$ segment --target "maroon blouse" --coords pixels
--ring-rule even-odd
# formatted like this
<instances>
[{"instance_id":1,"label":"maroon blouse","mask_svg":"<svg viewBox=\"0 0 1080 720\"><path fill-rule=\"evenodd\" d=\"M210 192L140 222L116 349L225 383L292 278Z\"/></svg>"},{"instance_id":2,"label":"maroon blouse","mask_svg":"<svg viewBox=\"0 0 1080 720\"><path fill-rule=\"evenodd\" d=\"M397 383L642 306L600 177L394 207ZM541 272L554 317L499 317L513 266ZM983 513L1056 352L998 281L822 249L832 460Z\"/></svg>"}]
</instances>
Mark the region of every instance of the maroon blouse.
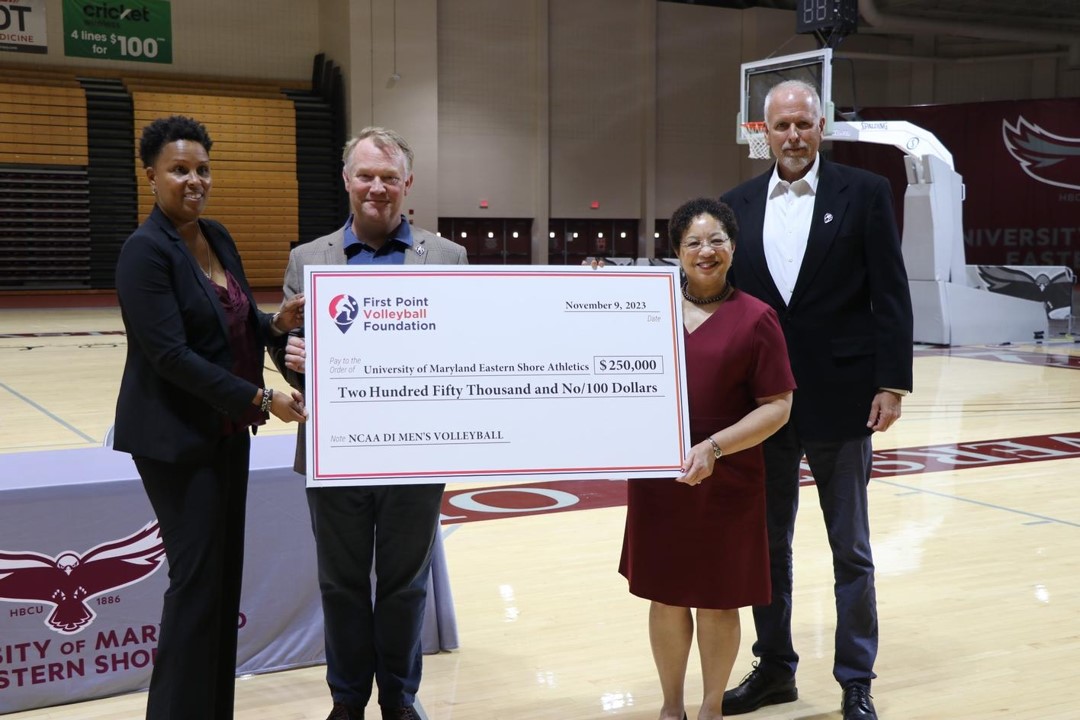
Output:
<instances>
[{"instance_id":1,"label":"maroon blouse","mask_svg":"<svg viewBox=\"0 0 1080 720\"><path fill-rule=\"evenodd\" d=\"M262 359L258 353L258 346L253 326L249 321L251 306L246 295L231 273L225 270L227 282L225 287L213 283L226 318L229 345L233 360L231 372L261 388L263 382L261 377ZM224 414L222 421L222 435L228 435L247 430L248 427L264 425L266 421L266 417L257 406L249 405L238 420Z\"/></svg>"}]
</instances>

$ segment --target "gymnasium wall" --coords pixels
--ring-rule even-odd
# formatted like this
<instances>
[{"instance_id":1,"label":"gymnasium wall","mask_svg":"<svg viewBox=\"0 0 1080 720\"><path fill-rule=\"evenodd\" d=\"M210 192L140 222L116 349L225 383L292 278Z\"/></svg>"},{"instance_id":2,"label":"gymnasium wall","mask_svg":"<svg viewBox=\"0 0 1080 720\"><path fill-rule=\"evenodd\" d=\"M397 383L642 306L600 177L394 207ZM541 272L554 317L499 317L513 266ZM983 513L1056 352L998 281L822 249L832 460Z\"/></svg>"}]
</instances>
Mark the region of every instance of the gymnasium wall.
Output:
<instances>
[{"instance_id":1,"label":"gymnasium wall","mask_svg":"<svg viewBox=\"0 0 1080 720\"><path fill-rule=\"evenodd\" d=\"M85 290L113 288L116 257L123 242L154 206L137 148L141 129L155 119L176 114L189 114L205 124L213 140L212 159L214 183L208 215L224 223L235 239L253 287L279 287L290 249L302 237L314 237L337 228L347 211L338 171L342 133L329 102L319 93L262 82L218 81L142 75L116 77L75 75L74 71L29 69L8 67L0 84L0 222L0 290Z\"/></svg>"},{"instance_id":2,"label":"gymnasium wall","mask_svg":"<svg viewBox=\"0 0 1080 720\"><path fill-rule=\"evenodd\" d=\"M190 0L173 4L174 63L164 66L64 58L59 0L48 1L51 52L45 56L0 53L0 67L40 65L90 73L148 71L169 76L303 82L311 78L311 56L323 50L342 68L349 131L374 122L401 130L417 149L416 182L406 205L417 225L434 230L440 218L534 218L533 246L543 244L549 218L638 220L643 244L653 224L690 196L715 195L765 168L734 142L740 62L812 49L813 39L795 35L791 12L757 9L735 10L653 0L320 0L316 2ZM847 38L837 53L859 57L835 62L833 95L838 105L881 106L1080 96L1080 71L1067 68L1062 57L1013 57L977 62L910 62L913 55L964 51L963 41L918 37L900 41L867 33Z\"/></svg>"},{"instance_id":3,"label":"gymnasium wall","mask_svg":"<svg viewBox=\"0 0 1080 720\"><path fill-rule=\"evenodd\" d=\"M537 198L545 199L551 217L643 217L650 182L655 216L664 217L689 196L717 194L765 168L745 158L746 148L734 144L740 62L816 48L812 38L795 35L791 12L759 9L738 10L647 0L537 0L512 4L490 0L459 0L438 4L439 216L539 216ZM919 37L903 42L871 34L849 36L837 52L876 58L834 62L834 98L838 106L895 106L1080 95L1080 71L1066 68L1063 58L1005 58L996 61L917 63L907 57L936 50ZM545 161L550 172L549 187L537 187ZM489 200L489 210L480 210L479 199ZM601 203L598 212L588 209L593 199ZM947 52L965 51L951 42ZM650 154L655 164L653 173L647 167Z\"/></svg>"}]
</instances>

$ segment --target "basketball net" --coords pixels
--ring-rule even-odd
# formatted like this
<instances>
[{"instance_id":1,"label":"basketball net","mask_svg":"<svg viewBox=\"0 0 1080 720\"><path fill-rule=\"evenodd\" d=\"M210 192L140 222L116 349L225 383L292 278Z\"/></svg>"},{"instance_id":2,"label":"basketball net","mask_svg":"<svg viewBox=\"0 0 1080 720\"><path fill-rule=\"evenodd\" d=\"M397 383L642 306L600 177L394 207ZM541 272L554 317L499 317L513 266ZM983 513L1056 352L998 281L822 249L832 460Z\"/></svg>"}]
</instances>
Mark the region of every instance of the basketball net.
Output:
<instances>
[{"instance_id":1,"label":"basketball net","mask_svg":"<svg viewBox=\"0 0 1080 720\"><path fill-rule=\"evenodd\" d=\"M752 122L742 123L741 128L742 138L746 140L749 148L748 156L753 159L770 159L770 148L766 136L766 123L760 121Z\"/></svg>"}]
</instances>

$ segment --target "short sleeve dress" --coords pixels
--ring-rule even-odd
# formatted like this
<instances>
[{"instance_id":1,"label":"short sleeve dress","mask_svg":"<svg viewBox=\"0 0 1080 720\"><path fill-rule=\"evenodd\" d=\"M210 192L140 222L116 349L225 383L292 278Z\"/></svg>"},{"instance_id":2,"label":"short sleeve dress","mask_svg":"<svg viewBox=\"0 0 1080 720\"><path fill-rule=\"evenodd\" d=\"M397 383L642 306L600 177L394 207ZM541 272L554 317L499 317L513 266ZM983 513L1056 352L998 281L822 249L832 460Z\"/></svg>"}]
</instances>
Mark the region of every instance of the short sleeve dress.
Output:
<instances>
[{"instance_id":1,"label":"short sleeve dress","mask_svg":"<svg viewBox=\"0 0 1080 720\"><path fill-rule=\"evenodd\" d=\"M628 580L631 594L673 606L718 609L769 604L771 597L766 521L764 460L761 445L718 459L713 475L694 487L669 479L631 479L628 484L628 507L620 571ZM684 334L690 430L692 444L734 423L757 407L755 398L780 394L795 389L784 338L775 312L762 302L738 290L693 332Z\"/></svg>"}]
</instances>

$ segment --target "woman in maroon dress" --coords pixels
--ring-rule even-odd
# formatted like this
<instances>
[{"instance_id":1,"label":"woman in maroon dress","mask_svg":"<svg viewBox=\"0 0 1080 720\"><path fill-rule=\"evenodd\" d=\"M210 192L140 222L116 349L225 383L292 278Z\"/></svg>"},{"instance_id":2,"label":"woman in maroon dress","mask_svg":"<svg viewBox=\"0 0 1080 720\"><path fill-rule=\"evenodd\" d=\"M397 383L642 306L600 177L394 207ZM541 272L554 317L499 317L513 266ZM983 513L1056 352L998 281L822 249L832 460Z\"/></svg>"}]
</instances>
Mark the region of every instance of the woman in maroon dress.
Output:
<instances>
[{"instance_id":1,"label":"woman in maroon dress","mask_svg":"<svg viewBox=\"0 0 1080 720\"><path fill-rule=\"evenodd\" d=\"M675 211L669 226L670 241L685 274L683 311L691 441L695 442L684 462L684 474L676 479L630 480L627 518L620 572L628 579L630 593L650 600L649 633L664 698L659 720L679 720L685 717L684 678L696 624L705 693L697 720L722 718L721 702L739 646L741 632L738 607L768 604L771 594L766 526L764 465L760 443L787 422L794 383L779 322L772 308L726 283L739 230L732 210L721 201L703 198L686 203Z\"/></svg>"}]
</instances>

